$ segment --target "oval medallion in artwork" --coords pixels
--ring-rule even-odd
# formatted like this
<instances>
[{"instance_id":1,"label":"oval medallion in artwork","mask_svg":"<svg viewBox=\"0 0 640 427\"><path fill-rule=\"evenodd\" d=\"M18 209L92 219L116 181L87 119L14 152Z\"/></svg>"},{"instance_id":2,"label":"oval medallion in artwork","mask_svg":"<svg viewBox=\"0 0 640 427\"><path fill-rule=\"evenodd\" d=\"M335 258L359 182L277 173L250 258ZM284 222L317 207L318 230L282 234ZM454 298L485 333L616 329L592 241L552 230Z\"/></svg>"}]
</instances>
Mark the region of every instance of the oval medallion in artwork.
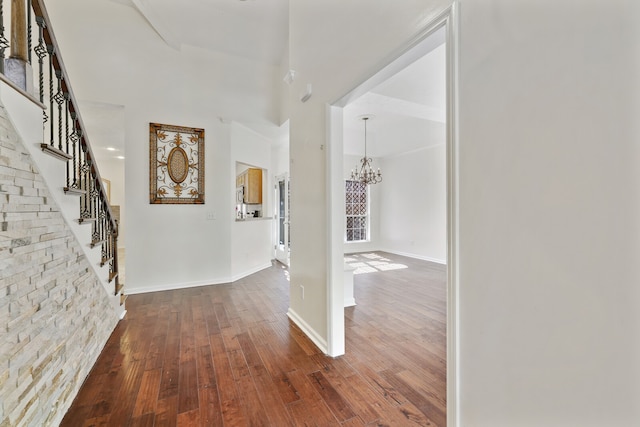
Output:
<instances>
[{"instance_id":1,"label":"oval medallion in artwork","mask_svg":"<svg viewBox=\"0 0 640 427\"><path fill-rule=\"evenodd\" d=\"M174 147L170 152L168 157L167 164L168 172L172 180L176 183L182 183L187 177L189 169L189 164L186 152L182 148L178 147Z\"/></svg>"}]
</instances>

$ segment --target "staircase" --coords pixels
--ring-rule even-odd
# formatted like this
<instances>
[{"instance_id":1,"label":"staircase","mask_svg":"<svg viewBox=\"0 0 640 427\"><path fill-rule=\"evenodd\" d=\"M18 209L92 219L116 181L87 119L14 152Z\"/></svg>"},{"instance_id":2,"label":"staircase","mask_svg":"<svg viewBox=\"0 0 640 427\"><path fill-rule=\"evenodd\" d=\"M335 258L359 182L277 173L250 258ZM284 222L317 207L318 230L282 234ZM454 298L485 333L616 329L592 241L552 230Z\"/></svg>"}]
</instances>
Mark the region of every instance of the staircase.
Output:
<instances>
[{"instance_id":1,"label":"staircase","mask_svg":"<svg viewBox=\"0 0 640 427\"><path fill-rule=\"evenodd\" d=\"M118 223L109 202L79 111L50 22L43 0L6 1L0 0L0 92L2 102L10 115L13 123L45 179L52 195L83 249L88 260L110 297L115 311L120 317L124 316L126 295L118 274ZM10 47L10 58L4 59ZM5 22L7 16L11 16L10 23ZM9 46L8 39L13 40L13 45Z\"/></svg>"}]
</instances>

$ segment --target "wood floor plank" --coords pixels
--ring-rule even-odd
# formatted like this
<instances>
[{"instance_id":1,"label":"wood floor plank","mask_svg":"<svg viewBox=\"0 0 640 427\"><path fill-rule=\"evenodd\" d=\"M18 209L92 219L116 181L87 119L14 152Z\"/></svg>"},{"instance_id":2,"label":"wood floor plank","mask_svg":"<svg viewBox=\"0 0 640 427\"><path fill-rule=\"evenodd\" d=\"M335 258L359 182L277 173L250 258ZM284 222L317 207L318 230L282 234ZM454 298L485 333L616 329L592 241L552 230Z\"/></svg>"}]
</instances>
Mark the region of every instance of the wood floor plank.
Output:
<instances>
[{"instance_id":1,"label":"wood floor plank","mask_svg":"<svg viewBox=\"0 0 640 427\"><path fill-rule=\"evenodd\" d=\"M172 396L177 395L178 391L179 367L180 349L180 338L179 333L180 327L179 312L171 312L169 326L165 343L163 369L162 374L161 385L159 393L159 399L165 399Z\"/></svg>"},{"instance_id":2,"label":"wood floor plank","mask_svg":"<svg viewBox=\"0 0 640 427\"><path fill-rule=\"evenodd\" d=\"M341 397L348 402L350 407L357 418L366 424L371 423L379 419L380 415L376 410L374 406L376 402L370 395L366 397L353 385L362 384L352 380L356 377L355 371L340 359L318 358L322 368L321 373ZM341 372L347 373L349 379L345 378ZM348 415L344 421L349 420Z\"/></svg>"},{"instance_id":3,"label":"wood floor plank","mask_svg":"<svg viewBox=\"0 0 640 427\"><path fill-rule=\"evenodd\" d=\"M199 397L200 420L203 426L222 426L224 422L223 421L220 398L217 387L206 387L198 389Z\"/></svg>"},{"instance_id":4,"label":"wood floor plank","mask_svg":"<svg viewBox=\"0 0 640 427\"><path fill-rule=\"evenodd\" d=\"M284 403L280 396L278 385L279 379L274 380L263 366L255 366L250 368L257 392L270 423L269 425L278 426L294 426L293 421L286 412L280 409L284 407Z\"/></svg>"},{"instance_id":5,"label":"wood floor plank","mask_svg":"<svg viewBox=\"0 0 640 427\"><path fill-rule=\"evenodd\" d=\"M146 413L146 414L132 418L130 426L133 427L154 427L155 421L155 414L151 413Z\"/></svg>"},{"instance_id":6,"label":"wood floor plank","mask_svg":"<svg viewBox=\"0 0 640 427\"><path fill-rule=\"evenodd\" d=\"M177 394L172 396L158 401L156 411L154 423L154 427L166 427L175 426L177 422L177 416L178 398Z\"/></svg>"},{"instance_id":7,"label":"wood floor plank","mask_svg":"<svg viewBox=\"0 0 640 427\"><path fill-rule=\"evenodd\" d=\"M341 422L343 422L356 416L355 412L352 409L348 402L347 403L326 378L321 371L317 371L310 374L309 375L313 384L318 392L329 407L337 419Z\"/></svg>"},{"instance_id":8,"label":"wood floor plank","mask_svg":"<svg viewBox=\"0 0 640 427\"><path fill-rule=\"evenodd\" d=\"M96 426L273 426L416 426L445 427L446 420L446 267L428 262L380 252L348 255L347 261L369 267L370 273L355 274L354 280L357 306L345 308L346 355L336 358L326 357L287 315L289 286L285 268L279 263L234 283L130 296L127 300L127 316L117 326L63 421L61 427Z\"/></svg>"},{"instance_id":9,"label":"wood floor plank","mask_svg":"<svg viewBox=\"0 0 640 427\"><path fill-rule=\"evenodd\" d=\"M152 413L155 411L157 403L161 377L161 369L150 370L144 371L142 378L140 387L134 407L133 413L133 417L139 417L145 414Z\"/></svg>"},{"instance_id":10,"label":"wood floor plank","mask_svg":"<svg viewBox=\"0 0 640 427\"><path fill-rule=\"evenodd\" d=\"M179 372L178 399L178 413L179 415L185 412L189 412L198 409L199 404L198 399L197 364L195 360L188 360L188 361L180 363Z\"/></svg>"},{"instance_id":11,"label":"wood floor plank","mask_svg":"<svg viewBox=\"0 0 640 427\"><path fill-rule=\"evenodd\" d=\"M446 416L444 410L439 405L435 404L418 392L399 377L393 373L386 371L380 374L401 394L416 407L427 417L433 420L437 426L446 426Z\"/></svg>"},{"instance_id":12,"label":"wood floor plank","mask_svg":"<svg viewBox=\"0 0 640 427\"><path fill-rule=\"evenodd\" d=\"M200 413L199 409L195 409L187 412L179 413L177 417L177 427L200 427Z\"/></svg>"}]
</instances>

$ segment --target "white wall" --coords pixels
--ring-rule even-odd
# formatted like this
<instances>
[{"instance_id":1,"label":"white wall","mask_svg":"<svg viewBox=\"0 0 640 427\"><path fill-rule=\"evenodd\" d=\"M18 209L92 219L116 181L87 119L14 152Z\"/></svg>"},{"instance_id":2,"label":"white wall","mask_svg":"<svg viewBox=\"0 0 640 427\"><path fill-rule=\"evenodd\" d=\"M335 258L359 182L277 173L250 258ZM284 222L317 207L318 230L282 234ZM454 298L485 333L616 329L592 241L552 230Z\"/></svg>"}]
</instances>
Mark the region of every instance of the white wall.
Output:
<instances>
[{"instance_id":1,"label":"white wall","mask_svg":"<svg viewBox=\"0 0 640 427\"><path fill-rule=\"evenodd\" d=\"M385 158L383 162L384 179L381 185L380 222L381 245L383 250L390 252L445 264L447 247L446 234L446 150L444 143L405 154Z\"/></svg>"},{"instance_id":2,"label":"white wall","mask_svg":"<svg viewBox=\"0 0 640 427\"><path fill-rule=\"evenodd\" d=\"M639 95L640 91L640 3L634 0L596 1L552 1L471 0L462 2L460 30L460 263L460 417L462 426L637 426L640 421L640 296L638 260L640 241Z\"/></svg>"},{"instance_id":3,"label":"white wall","mask_svg":"<svg viewBox=\"0 0 640 427\"><path fill-rule=\"evenodd\" d=\"M639 4L630 0L573 2L489 0L460 1L459 103L459 290L459 420L461 426L500 426L635 425L640 418L638 348L640 320L637 259L639 252L639 210L638 125L638 28ZM291 66L300 72L295 94L308 82L314 83L314 96L305 104L294 103L291 126L292 173L295 209L305 210L305 218L294 223L291 284L306 283L305 292L315 304L326 301L325 206L324 158L321 148L326 136L324 102L331 102L378 70L391 51L411 39L412 32L428 21L430 12L449 2L366 3L372 13L362 14L363 1L342 6L339 14L324 5L302 0L291 3ZM292 294L291 305L317 331L325 335L326 311ZM305 240L295 240L295 230L306 231Z\"/></svg>"},{"instance_id":4,"label":"white wall","mask_svg":"<svg viewBox=\"0 0 640 427\"><path fill-rule=\"evenodd\" d=\"M344 253L355 253L360 252L375 251L380 249L380 236L381 210L380 203L383 191L380 184L369 185L369 212L370 216L369 233L369 241L365 242L344 242ZM344 180L351 179L351 170L355 168L360 162L362 156L350 155L345 155L343 165L344 175ZM372 158L375 169L382 166L380 158ZM342 216L344 217L343 230L346 229L346 214Z\"/></svg>"},{"instance_id":5,"label":"white wall","mask_svg":"<svg viewBox=\"0 0 640 427\"><path fill-rule=\"evenodd\" d=\"M289 172L289 144L288 140L277 143L272 143L272 149L271 153L272 163L271 169L274 177ZM271 184L275 184L275 180L274 182Z\"/></svg>"}]
</instances>

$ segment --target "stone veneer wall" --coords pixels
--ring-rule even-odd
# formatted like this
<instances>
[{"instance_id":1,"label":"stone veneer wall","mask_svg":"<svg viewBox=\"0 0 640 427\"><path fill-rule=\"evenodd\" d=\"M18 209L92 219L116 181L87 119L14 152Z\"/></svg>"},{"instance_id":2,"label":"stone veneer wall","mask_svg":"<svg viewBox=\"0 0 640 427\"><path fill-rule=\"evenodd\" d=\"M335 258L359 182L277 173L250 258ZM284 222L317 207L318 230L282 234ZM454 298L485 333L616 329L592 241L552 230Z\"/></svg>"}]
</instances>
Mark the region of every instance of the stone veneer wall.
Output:
<instances>
[{"instance_id":1,"label":"stone veneer wall","mask_svg":"<svg viewBox=\"0 0 640 427\"><path fill-rule=\"evenodd\" d=\"M0 105L0 427L58 425L72 402L118 321L106 291L86 259L76 239L50 195L47 186L8 118L6 109ZM60 171L64 174L64 164L60 162Z\"/></svg>"}]
</instances>

